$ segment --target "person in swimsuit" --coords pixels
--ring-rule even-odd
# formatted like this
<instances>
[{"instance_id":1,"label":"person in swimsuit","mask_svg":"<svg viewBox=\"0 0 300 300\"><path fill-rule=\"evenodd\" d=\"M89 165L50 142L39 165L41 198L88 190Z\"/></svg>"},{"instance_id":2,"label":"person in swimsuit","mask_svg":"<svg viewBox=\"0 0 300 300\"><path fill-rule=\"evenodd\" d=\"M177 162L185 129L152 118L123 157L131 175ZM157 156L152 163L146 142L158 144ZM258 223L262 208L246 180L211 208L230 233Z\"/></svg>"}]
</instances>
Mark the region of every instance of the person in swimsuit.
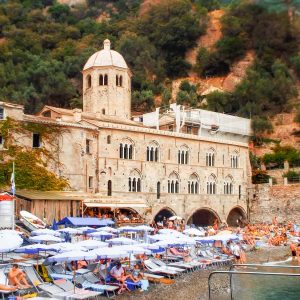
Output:
<instances>
[{"instance_id":1,"label":"person in swimsuit","mask_svg":"<svg viewBox=\"0 0 300 300\"><path fill-rule=\"evenodd\" d=\"M0 285L0 290L5 291L15 291L19 288L16 286L9 286L1 284Z\"/></svg>"},{"instance_id":2,"label":"person in swimsuit","mask_svg":"<svg viewBox=\"0 0 300 300\"><path fill-rule=\"evenodd\" d=\"M290 245L291 254L292 256L292 260L296 259L297 254L297 250L296 252L297 248L296 245L292 242Z\"/></svg>"},{"instance_id":3,"label":"person in swimsuit","mask_svg":"<svg viewBox=\"0 0 300 300\"><path fill-rule=\"evenodd\" d=\"M9 283L13 286L16 286L20 288L29 288L31 287L27 281L25 273L20 269L19 270L18 264L13 264L11 269L8 274Z\"/></svg>"}]
</instances>

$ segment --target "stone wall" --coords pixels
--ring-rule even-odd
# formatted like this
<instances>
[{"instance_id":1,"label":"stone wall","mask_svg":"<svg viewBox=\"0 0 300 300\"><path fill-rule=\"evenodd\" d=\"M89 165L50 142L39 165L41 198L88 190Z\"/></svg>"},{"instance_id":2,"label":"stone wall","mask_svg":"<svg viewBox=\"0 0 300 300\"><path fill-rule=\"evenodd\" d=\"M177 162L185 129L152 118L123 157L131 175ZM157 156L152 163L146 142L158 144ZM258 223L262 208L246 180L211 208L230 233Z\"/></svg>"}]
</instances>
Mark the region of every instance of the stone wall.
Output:
<instances>
[{"instance_id":1,"label":"stone wall","mask_svg":"<svg viewBox=\"0 0 300 300\"><path fill-rule=\"evenodd\" d=\"M279 222L287 220L300 220L300 184L292 184L284 186L282 185L271 186L267 184L255 185L249 192L249 196L250 219L251 222L271 222L273 217L276 215Z\"/></svg>"}]
</instances>

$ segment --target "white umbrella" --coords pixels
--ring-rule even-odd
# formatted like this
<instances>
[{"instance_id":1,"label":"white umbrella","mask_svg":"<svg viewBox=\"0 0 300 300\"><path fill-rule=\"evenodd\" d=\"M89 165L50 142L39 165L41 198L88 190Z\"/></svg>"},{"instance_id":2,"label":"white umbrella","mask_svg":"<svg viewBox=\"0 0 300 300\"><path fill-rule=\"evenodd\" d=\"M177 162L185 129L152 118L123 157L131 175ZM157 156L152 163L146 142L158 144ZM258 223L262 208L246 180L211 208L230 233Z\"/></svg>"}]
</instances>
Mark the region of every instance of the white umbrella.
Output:
<instances>
[{"instance_id":1,"label":"white umbrella","mask_svg":"<svg viewBox=\"0 0 300 300\"><path fill-rule=\"evenodd\" d=\"M101 227L96 230L99 231L105 231L115 233L119 232L118 231L117 229L107 226L103 226L105 227Z\"/></svg>"},{"instance_id":2,"label":"white umbrella","mask_svg":"<svg viewBox=\"0 0 300 300\"><path fill-rule=\"evenodd\" d=\"M146 225L138 225L140 226L136 226L136 229L140 231L150 231L148 232L154 231L154 228L151 227Z\"/></svg>"},{"instance_id":3,"label":"white umbrella","mask_svg":"<svg viewBox=\"0 0 300 300\"><path fill-rule=\"evenodd\" d=\"M23 240L19 235L15 234L8 233L4 231L0 231L0 253L3 253L12 251L19 247L20 247L23 242Z\"/></svg>"},{"instance_id":4,"label":"white umbrella","mask_svg":"<svg viewBox=\"0 0 300 300\"><path fill-rule=\"evenodd\" d=\"M97 258L95 254L91 252L87 252L76 250L78 251L71 251L58 254L49 258L48 259L49 262L68 262L82 260L93 260Z\"/></svg>"},{"instance_id":5,"label":"white umbrella","mask_svg":"<svg viewBox=\"0 0 300 300\"><path fill-rule=\"evenodd\" d=\"M153 244L147 243L140 243L142 244L138 244L137 246L147 249L151 250L155 250L159 249L159 246Z\"/></svg>"},{"instance_id":6,"label":"white umbrella","mask_svg":"<svg viewBox=\"0 0 300 300\"><path fill-rule=\"evenodd\" d=\"M152 253L150 250L144 248L139 246L140 245L123 245L121 246L115 246L111 248L114 249L118 249L122 251L124 251L130 254L148 254L148 255Z\"/></svg>"},{"instance_id":7,"label":"white umbrella","mask_svg":"<svg viewBox=\"0 0 300 300\"><path fill-rule=\"evenodd\" d=\"M48 235L59 236L60 234L60 233L54 230L50 229L46 229L48 228L44 229L38 229L31 232L32 237L33 236L42 235Z\"/></svg>"},{"instance_id":8,"label":"white umbrella","mask_svg":"<svg viewBox=\"0 0 300 300\"><path fill-rule=\"evenodd\" d=\"M32 254L37 253L41 251L49 251L53 250L56 251L54 247L53 247L54 245L41 244L37 243L39 244L33 244L20 247L15 250L15 252L20 253L25 253Z\"/></svg>"},{"instance_id":9,"label":"white umbrella","mask_svg":"<svg viewBox=\"0 0 300 300\"><path fill-rule=\"evenodd\" d=\"M105 231L95 231L97 232L90 233L87 235L94 238L95 237L111 237L115 235L115 234Z\"/></svg>"},{"instance_id":10,"label":"white umbrella","mask_svg":"<svg viewBox=\"0 0 300 300\"><path fill-rule=\"evenodd\" d=\"M173 229L169 229L165 228L166 229L161 229L157 232L160 234L180 234L180 232L177 232L179 231Z\"/></svg>"},{"instance_id":11,"label":"white umbrella","mask_svg":"<svg viewBox=\"0 0 300 300\"><path fill-rule=\"evenodd\" d=\"M205 234L204 232L199 230L195 228L187 228L189 229L185 229L183 232L184 234L191 235L200 236L204 236Z\"/></svg>"},{"instance_id":12,"label":"white umbrella","mask_svg":"<svg viewBox=\"0 0 300 300\"><path fill-rule=\"evenodd\" d=\"M58 252L62 252L60 253L66 252L78 250L81 251L87 251L87 249L81 246L76 245L78 244L68 243L55 243L57 244L53 244L50 246Z\"/></svg>"},{"instance_id":13,"label":"white umbrella","mask_svg":"<svg viewBox=\"0 0 300 300\"><path fill-rule=\"evenodd\" d=\"M106 241L109 243L114 244L128 245L137 244L138 244L138 242L134 240L128 238L122 237L117 237L119 238L114 238Z\"/></svg>"},{"instance_id":14,"label":"white umbrella","mask_svg":"<svg viewBox=\"0 0 300 300\"><path fill-rule=\"evenodd\" d=\"M112 259L119 258L123 258L128 256L128 254L127 252L122 250L115 247L108 247L104 248L101 248L95 249L89 252L96 255L98 259L105 259L109 258Z\"/></svg>"},{"instance_id":15,"label":"white umbrella","mask_svg":"<svg viewBox=\"0 0 300 300\"><path fill-rule=\"evenodd\" d=\"M24 232L15 230L5 229L3 230L0 231L0 232L4 234L11 234L24 235Z\"/></svg>"},{"instance_id":16,"label":"white umbrella","mask_svg":"<svg viewBox=\"0 0 300 300\"><path fill-rule=\"evenodd\" d=\"M62 239L52 235L37 235L39 236L34 236L29 238L30 241L38 243L43 242L60 242L64 241Z\"/></svg>"},{"instance_id":17,"label":"white umbrella","mask_svg":"<svg viewBox=\"0 0 300 300\"><path fill-rule=\"evenodd\" d=\"M82 234L87 231L89 230L93 231L92 230L96 231L97 230L91 227L85 226L87 227L81 227L75 228Z\"/></svg>"},{"instance_id":18,"label":"white umbrella","mask_svg":"<svg viewBox=\"0 0 300 300\"><path fill-rule=\"evenodd\" d=\"M153 235L149 236L149 239L156 241L164 240L169 239L169 235L165 234L155 234L157 235Z\"/></svg>"},{"instance_id":19,"label":"white umbrella","mask_svg":"<svg viewBox=\"0 0 300 300\"><path fill-rule=\"evenodd\" d=\"M160 247L173 247L178 246L195 245L196 243L196 241L187 239L173 237L169 237L169 239L162 240L155 243L153 244Z\"/></svg>"},{"instance_id":20,"label":"white umbrella","mask_svg":"<svg viewBox=\"0 0 300 300\"><path fill-rule=\"evenodd\" d=\"M124 232L122 231L127 232L125 231L131 232L135 232L139 230L135 228L137 227L131 226L123 226L119 228L118 231L120 232Z\"/></svg>"},{"instance_id":21,"label":"white umbrella","mask_svg":"<svg viewBox=\"0 0 300 300\"><path fill-rule=\"evenodd\" d=\"M179 216L173 216L168 219L172 221L177 220L182 220L183 218Z\"/></svg>"},{"instance_id":22,"label":"white umbrella","mask_svg":"<svg viewBox=\"0 0 300 300\"><path fill-rule=\"evenodd\" d=\"M63 228L56 231L63 233L66 233L71 235L75 235L80 233L80 230L74 228L66 227L68 228Z\"/></svg>"},{"instance_id":23,"label":"white umbrella","mask_svg":"<svg viewBox=\"0 0 300 300\"><path fill-rule=\"evenodd\" d=\"M94 249L99 248L106 247L109 245L105 242L104 242L96 240L85 240L75 243L75 245L81 246L88 249Z\"/></svg>"}]
</instances>

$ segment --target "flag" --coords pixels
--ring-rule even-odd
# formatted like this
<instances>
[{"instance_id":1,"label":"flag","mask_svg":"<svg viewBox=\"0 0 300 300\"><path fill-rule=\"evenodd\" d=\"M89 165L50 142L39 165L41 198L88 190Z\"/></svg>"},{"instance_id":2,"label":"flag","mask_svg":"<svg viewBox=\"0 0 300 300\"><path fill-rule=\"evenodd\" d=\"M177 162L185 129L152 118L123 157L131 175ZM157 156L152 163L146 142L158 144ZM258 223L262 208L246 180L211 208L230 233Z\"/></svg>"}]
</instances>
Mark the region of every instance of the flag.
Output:
<instances>
[{"instance_id":1,"label":"flag","mask_svg":"<svg viewBox=\"0 0 300 300\"><path fill-rule=\"evenodd\" d=\"M13 170L11 176L11 192L13 195L14 197L15 195L16 190L15 183L15 177L14 162L13 165Z\"/></svg>"}]
</instances>

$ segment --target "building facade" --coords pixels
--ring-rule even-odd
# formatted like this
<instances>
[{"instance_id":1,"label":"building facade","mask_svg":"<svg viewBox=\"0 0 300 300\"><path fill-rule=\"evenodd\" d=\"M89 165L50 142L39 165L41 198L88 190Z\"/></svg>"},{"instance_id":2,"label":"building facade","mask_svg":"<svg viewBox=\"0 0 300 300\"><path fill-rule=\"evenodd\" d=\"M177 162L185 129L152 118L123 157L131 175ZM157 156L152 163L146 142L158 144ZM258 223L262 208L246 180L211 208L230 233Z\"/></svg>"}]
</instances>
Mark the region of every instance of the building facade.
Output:
<instances>
[{"instance_id":1,"label":"building facade","mask_svg":"<svg viewBox=\"0 0 300 300\"><path fill-rule=\"evenodd\" d=\"M204 225L211 224L216 219L234 224L241 218L246 218L247 206L247 189L251 176L249 159L248 140L250 133L250 120L202 110L187 110L173 103L166 111L157 109L152 113L131 119L131 73L123 57L118 53L110 49L110 41L104 40L104 49L92 55L83 68L83 110L77 109L70 110L46 106L36 115L24 115L22 106L5 103L0 103L0 118L10 117L19 121L59 126L64 129L50 144L38 135L24 136L17 141L25 147L44 147L50 150L56 145L56 154L59 164L52 163L48 166L50 170L69 181L72 192L76 197L82 213L92 209L126 209L134 211L148 221L160 219L164 216L177 215L185 218L188 222ZM41 217L46 217L39 211L34 211ZM65 217L54 214L54 218Z\"/></svg>"}]
</instances>

